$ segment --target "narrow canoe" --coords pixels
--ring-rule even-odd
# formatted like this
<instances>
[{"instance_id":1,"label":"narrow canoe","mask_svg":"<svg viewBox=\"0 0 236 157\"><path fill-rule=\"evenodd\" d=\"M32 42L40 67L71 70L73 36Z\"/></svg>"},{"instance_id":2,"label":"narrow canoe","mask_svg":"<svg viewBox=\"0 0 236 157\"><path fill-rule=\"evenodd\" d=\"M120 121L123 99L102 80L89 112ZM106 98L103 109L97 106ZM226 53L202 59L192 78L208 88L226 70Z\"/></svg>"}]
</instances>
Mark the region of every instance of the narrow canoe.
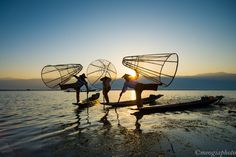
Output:
<instances>
[{"instance_id":1,"label":"narrow canoe","mask_svg":"<svg viewBox=\"0 0 236 157\"><path fill-rule=\"evenodd\" d=\"M78 108L83 108L90 107L96 104L96 100L98 100L100 95L100 93L95 93L97 94L94 94L90 97L89 98L82 101L82 103L71 103L78 106L80 107Z\"/></svg>"},{"instance_id":2,"label":"narrow canoe","mask_svg":"<svg viewBox=\"0 0 236 157\"><path fill-rule=\"evenodd\" d=\"M170 104L162 105L157 105L149 107L145 107L138 109L139 111L140 112L144 114L155 113L159 113L171 111L179 111L188 109L199 108L205 107L212 104L219 103L223 97L224 96L218 96L212 97L214 96L209 96L207 97L201 97L201 99L196 101L187 102L183 103Z\"/></svg>"},{"instance_id":3,"label":"narrow canoe","mask_svg":"<svg viewBox=\"0 0 236 157\"><path fill-rule=\"evenodd\" d=\"M116 102L112 102L108 104L106 103L100 103L103 104L108 105L114 107L123 107L132 106L136 105L136 100L131 100L129 101L123 101L118 103ZM163 96L162 94L154 95L151 94L149 97L144 98L140 101L142 101L142 104L148 104L153 103L158 99Z\"/></svg>"}]
</instances>

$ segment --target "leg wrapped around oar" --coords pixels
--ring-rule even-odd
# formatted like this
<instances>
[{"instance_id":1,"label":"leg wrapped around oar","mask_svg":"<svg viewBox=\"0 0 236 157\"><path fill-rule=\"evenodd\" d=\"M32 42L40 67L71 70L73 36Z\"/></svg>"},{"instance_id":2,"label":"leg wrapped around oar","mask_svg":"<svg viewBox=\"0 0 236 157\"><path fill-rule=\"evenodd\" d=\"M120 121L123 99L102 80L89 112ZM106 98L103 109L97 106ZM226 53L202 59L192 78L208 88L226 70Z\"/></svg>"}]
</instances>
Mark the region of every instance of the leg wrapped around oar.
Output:
<instances>
[{"instance_id":1,"label":"leg wrapped around oar","mask_svg":"<svg viewBox=\"0 0 236 157\"><path fill-rule=\"evenodd\" d=\"M108 93L111 89L111 87L104 87L103 90L103 94L107 104L108 102L109 104L109 100Z\"/></svg>"},{"instance_id":2,"label":"leg wrapped around oar","mask_svg":"<svg viewBox=\"0 0 236 157\"><path fill-rule=\"evenodd\" d=\"M158 84L152 83L148 84L143 84L143 90L157 90L158 88Z\"/></svg>"},{"instance_id":3,"label":"leg wrapped around oar","mask_svg":"<svg viewBox=\"0 0 236 157\"><path fill-rule=\"evenodd\" d=\"M80 101L80 89L77 89L76 92L76 98L78 104Z\"/></svg>"},{"instance_id":4,"label":"leg wrapped around oar","mask_svg":"<svg viewBox=\"0 0 236 157\"><path fill-rule=\"evenodd\" d=\"M141 96L143 89L143 84L142 83L138 83L135 88L136 98L137 107L139 108L143 107L143 105L141 101Z\"/></svg>"},{"instance_id":5,"label":"leg wrapped around oar","mask_svg":"<svg viewBox=\"0 0 236 157\"><path fill-rule=\"evenodd\" d=\"M76 86L76 83L71 83L73 84L69 84L59 85L62 91L63 90L71 88L74 88L75 90Z\"/></svg>"},{"instance_id":6,"label":"leg wrapped around oar","mask_svg":"<svg viewBox=\"0 0 236 157\"><path fill-rule=\"evenodd\" d=\"M154 83L146 84L138 83L135 88L136 95L136 99L137 107L139 108L143 107L143 105L141 99L141 95L143 90L157 90L158 88L158 84Z\"/></svg>"}]
</instances>

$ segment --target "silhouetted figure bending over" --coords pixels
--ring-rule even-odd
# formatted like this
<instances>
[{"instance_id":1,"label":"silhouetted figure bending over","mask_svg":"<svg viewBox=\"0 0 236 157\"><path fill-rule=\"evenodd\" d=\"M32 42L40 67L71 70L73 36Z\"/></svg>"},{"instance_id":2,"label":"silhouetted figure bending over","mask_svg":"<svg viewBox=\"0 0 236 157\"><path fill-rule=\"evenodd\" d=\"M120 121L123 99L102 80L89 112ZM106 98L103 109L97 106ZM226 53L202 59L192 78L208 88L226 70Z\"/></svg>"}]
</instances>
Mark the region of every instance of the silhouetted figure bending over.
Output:
<instances>
[{"instance_id":1,"label":"silhouetted figure bending over","mask_svg":"<svg viewBox=\"0 0 236 157\"><path fill-rule=\"evenodd\" d=\"M136 76L134 76L134 77L128 74L123 75L122 79L123 77L125 80L122 90L120 94L120 98L124 92L125 93L128 87L134 89L136 94L136 99L137 107L140 108L143 106L141 99L141 95L144 89L145 90L156 90L158 89L158 85L162 85L162 83L151 83L147 84L139 83L137 80L139 76L139 75L136 70Z\"/></svg>"},{"instance_id":2,"label":"silhouetted figure bending over","mask_svg":"<svg viewBox=\"0 0 236 157\"><path fill-rule=\"evenodd\" d=\"M76 91L76 95L77 103L81 102L80 101L80 90L83 85L85 85L87 90L87 96L89 92L87 80L86 82L85 78L87 78L83 72L83 74L78 77L79 76L73 75L77 80L75 83L69 84L60 85L60 88L63 90L70 88L74 88Z\"/></svg>"},{"instance_id":3,"label":"silhouetted figure bending over","mask_svg":"<svg viewBox=\"0 0 236 157\"><path fill-rule=\"evenodd\" d=\"M104 77L99 80L102 81L103 85L103 94L107 104L108 102L109 104L109 100L108 93L111 89L111 84L110 86L111 78L107 77L107 76Z\"/></svg>"}]
</instances>

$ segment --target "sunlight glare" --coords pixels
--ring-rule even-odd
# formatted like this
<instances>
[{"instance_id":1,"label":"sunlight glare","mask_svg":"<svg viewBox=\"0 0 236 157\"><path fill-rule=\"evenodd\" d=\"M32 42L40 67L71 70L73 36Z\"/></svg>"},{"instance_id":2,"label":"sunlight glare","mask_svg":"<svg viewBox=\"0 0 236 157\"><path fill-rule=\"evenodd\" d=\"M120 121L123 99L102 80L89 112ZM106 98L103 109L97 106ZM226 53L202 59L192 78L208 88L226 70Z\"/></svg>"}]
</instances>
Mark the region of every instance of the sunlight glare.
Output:
<instances>
[{"instance_id":1,"label":"sunlight glare","mask_svg":"<svg viewBox=\"0 0 236 157\"><path fill-rule=\"evenodd\" d=\"M128 74L129 74L134 77L136 76L136 72L134 70L130 69L128 72Z\"/></svg>"}]
</instances>

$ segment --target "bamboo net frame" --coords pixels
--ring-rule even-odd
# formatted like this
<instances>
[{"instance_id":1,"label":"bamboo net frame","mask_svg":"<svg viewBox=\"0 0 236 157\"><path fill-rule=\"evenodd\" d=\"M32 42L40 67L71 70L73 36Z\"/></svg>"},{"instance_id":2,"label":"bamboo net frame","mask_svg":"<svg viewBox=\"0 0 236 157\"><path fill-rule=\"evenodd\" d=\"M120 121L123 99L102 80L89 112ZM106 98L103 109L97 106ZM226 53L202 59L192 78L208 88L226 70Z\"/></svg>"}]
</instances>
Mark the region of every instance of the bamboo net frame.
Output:
<instances>
[{"instance_id":1,"label":"bamboo net frame","mask_svg":"<svg viewBox=\"0 0 236 157\"><path fill-rule=\"evenodd\" d=\"M110 61L103 59L99 59L90 63L87 69L86 75L89 82L92 86L98 89L102 89L102 82L99 80L104 77L109 77L111 80L111 85L116 78L117 74L117 72L115 67Z\"/></svg>"},{"instance_id":2,"label":"bamboo net frame","mask_svg":"<svg viewBox=\"0 0 236 157\"><path fill-rule=\"evenodd\" d=\"M122 63L125 66L136 71L149 80L156 83L162 83L164 87L166 87L170 85L174 79L176 75L178 67L179 59L178 54L176 53L163 53L159 54L148 54L144 55L128 56L124 57Z\"/></svg>"},{"instance_id":3,"label":"bamboo net frame","mask_svg":"<svg viewBox=\"0 0 236 157\"><path fill-rule=\"evenodd\" d=\"M84 67L80 64L60 64L56 65L48 65L44 66L44 67L41 71L41 76L42 80L47 87L52 88L58 88L59 86L59 84L64 84L70 80L73 76L73 75L77 75L83 68Z\"/></svg>"}]
</instances>

